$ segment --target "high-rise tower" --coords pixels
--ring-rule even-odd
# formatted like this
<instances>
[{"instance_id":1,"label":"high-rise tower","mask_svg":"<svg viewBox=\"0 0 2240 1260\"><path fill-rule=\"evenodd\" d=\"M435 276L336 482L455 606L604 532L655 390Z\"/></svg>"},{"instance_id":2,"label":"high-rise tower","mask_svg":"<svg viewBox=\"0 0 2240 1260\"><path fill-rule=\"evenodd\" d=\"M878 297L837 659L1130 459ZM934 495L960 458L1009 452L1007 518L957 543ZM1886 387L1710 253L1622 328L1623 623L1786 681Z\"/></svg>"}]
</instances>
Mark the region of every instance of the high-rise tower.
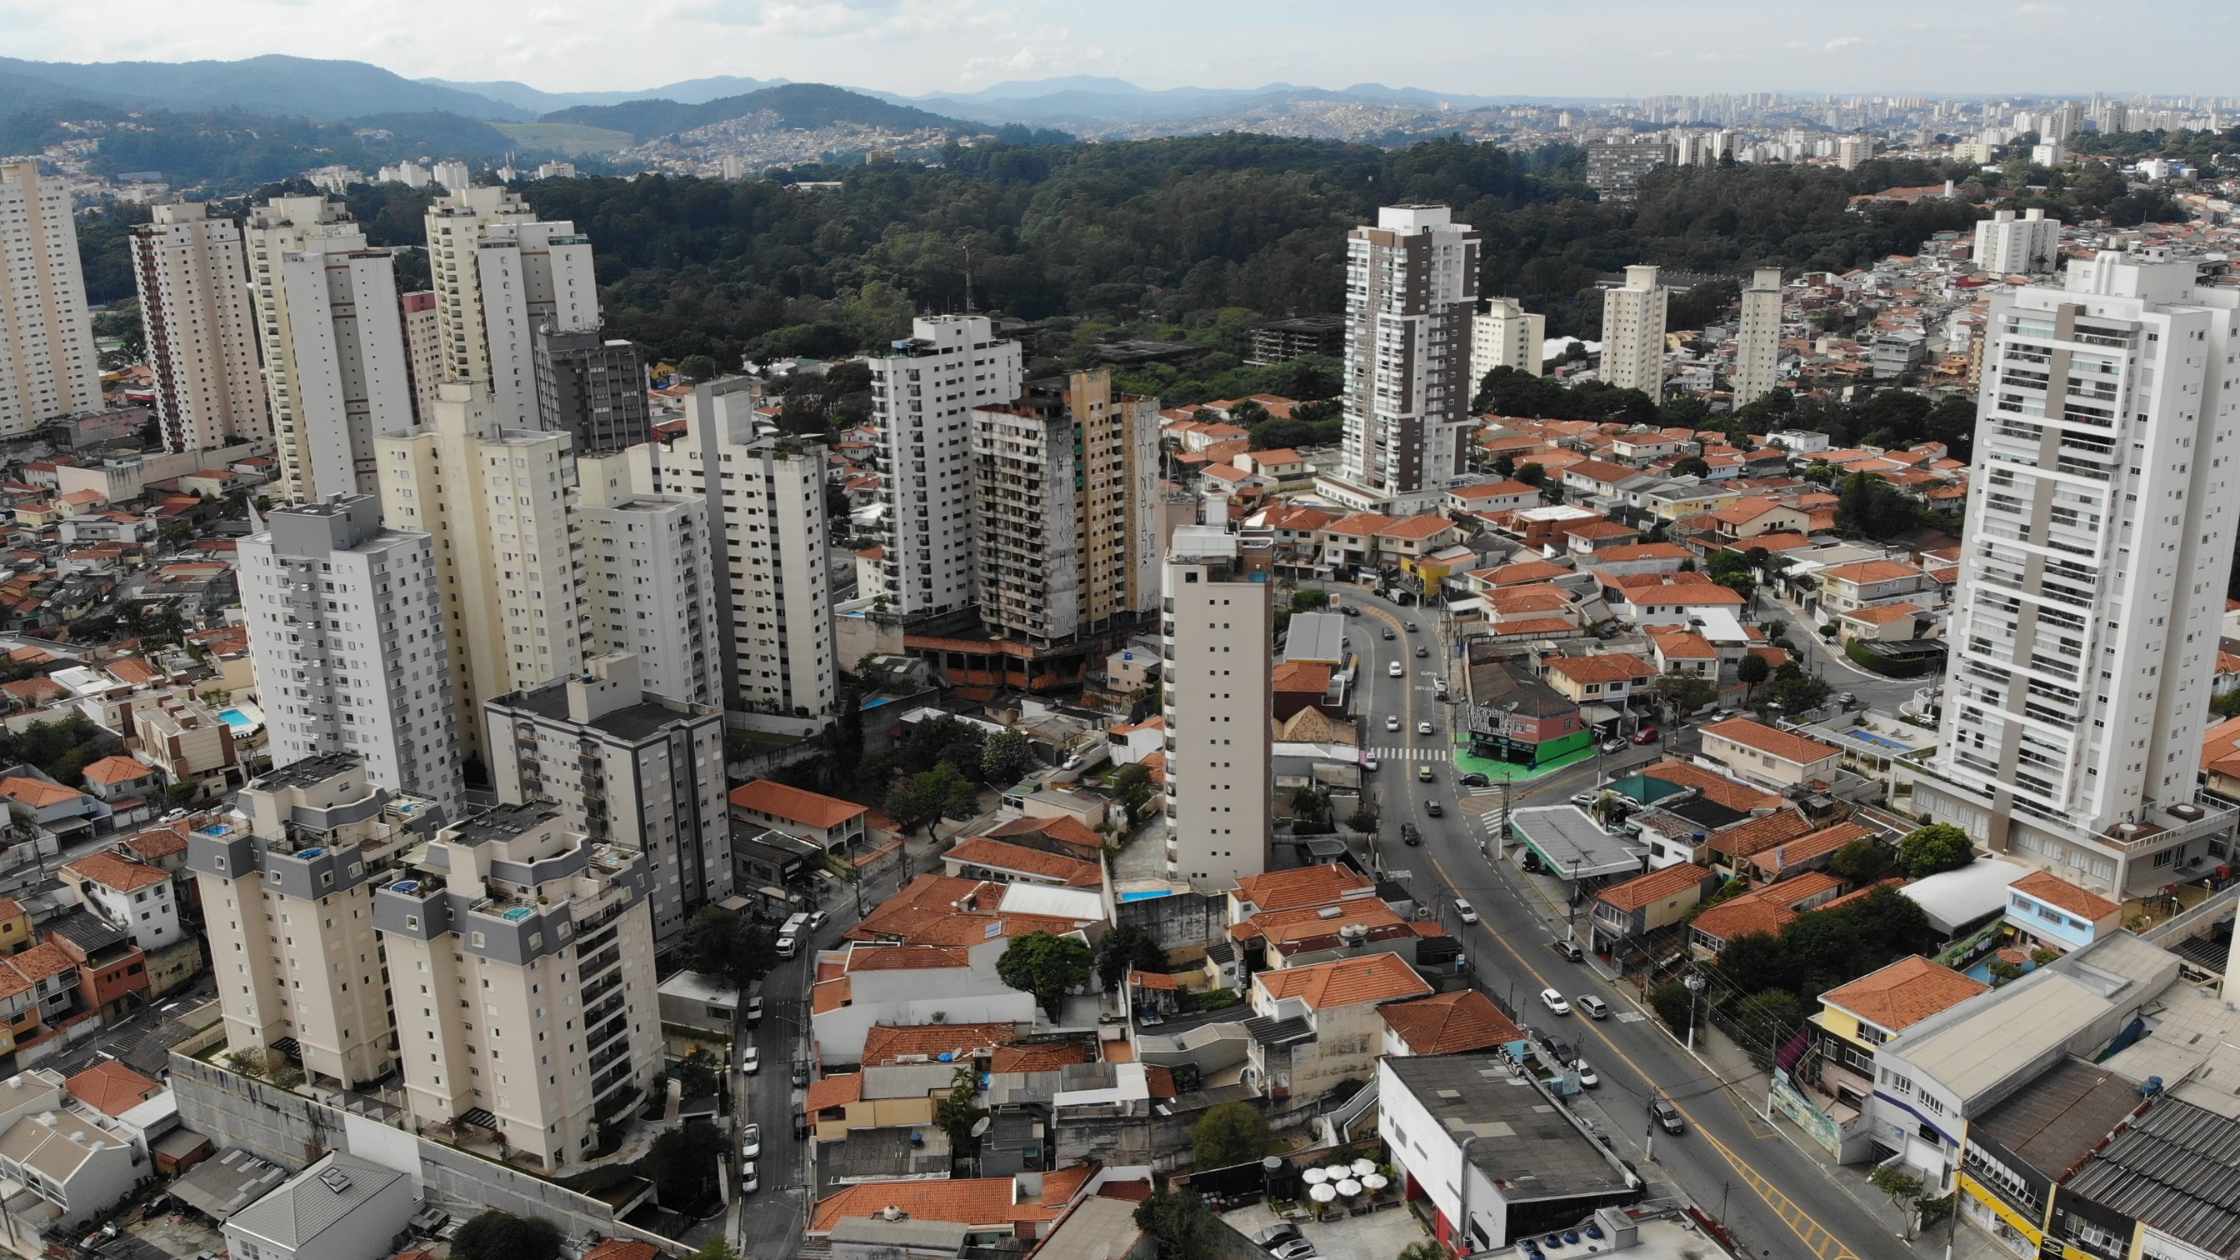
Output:
<instances>
[{"instance_id":1,"label":"high-rise tower","mask_svg":"<svg viewBox=\"0 0 2240 1260\"><path fill-rule=\"evenodd\" d=\"M1445 205L1405 205L1380 208L1376 227L1357 227L1348 237L1342 481L1360 491L1361 507L1372 497L1382 511L1409 514L1435 504L1456 476L1466 472L1472 321L1477 296L1479 233L1454 221Z\"/></svg>"},{"instance_id":2,"label":"high-rise tower","mask_svg":"<svg viewBox=\"0 0 2240 1260\"><path fill-rule=\"evenodd\" d=\"M224 444L232 438L269 436L271 426L259 369L240 227L230 218L208 218L203 203L155 205L150 223L135 228L130 241L148 361L155 377L157 413L167 450L192 453Z\"/></svg>"}]
</instances>

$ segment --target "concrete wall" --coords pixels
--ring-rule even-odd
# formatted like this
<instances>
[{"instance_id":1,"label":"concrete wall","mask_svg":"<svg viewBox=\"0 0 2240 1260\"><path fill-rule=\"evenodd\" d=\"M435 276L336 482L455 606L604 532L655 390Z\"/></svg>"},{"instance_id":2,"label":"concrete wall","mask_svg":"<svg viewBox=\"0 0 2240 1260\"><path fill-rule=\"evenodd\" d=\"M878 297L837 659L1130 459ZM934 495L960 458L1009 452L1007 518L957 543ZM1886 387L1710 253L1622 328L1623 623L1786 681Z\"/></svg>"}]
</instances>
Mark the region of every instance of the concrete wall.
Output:
<instances>
[{"instance_id":1,"label":"concrete wall","mask_svg":"<svg viewBox=\"0 0 2240 1260\"><path fill-rule=\"evenodd\" d=\"M1170 963L1184 963L1202 956L1207 945L1224 937L1224 899L1184 892L1162 897L1114 903L1117 926L1132 926L1144 930L1158 945L1169 952Z\"/></svg>"}]
</instances>

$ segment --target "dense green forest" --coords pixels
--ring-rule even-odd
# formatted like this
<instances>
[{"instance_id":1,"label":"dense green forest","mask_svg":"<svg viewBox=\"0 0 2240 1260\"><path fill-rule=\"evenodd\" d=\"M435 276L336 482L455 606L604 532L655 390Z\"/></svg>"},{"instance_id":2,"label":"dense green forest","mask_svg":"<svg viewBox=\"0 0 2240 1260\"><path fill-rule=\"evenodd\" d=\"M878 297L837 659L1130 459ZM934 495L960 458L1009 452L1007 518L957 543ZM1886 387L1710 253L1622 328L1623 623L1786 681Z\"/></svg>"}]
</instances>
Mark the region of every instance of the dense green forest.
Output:
<instances>
[{"instance_id":1,"label":"dense green forest","mask_svg":"<svg viewBox=\"0 0 2240 1260\"><path fill-rule=\"evenodd\" d=\"M642 140L767 111L777 116L779 126L812 130L845 124L876 125L904 132L927 129L974 134L987 130L982 124L969 123L822 84L795 82L697 104L684 104L664 99L637 100L609 106L578 106L545 115L540 121L577 124L628 132Z\"/></svg>"}]
</instances>

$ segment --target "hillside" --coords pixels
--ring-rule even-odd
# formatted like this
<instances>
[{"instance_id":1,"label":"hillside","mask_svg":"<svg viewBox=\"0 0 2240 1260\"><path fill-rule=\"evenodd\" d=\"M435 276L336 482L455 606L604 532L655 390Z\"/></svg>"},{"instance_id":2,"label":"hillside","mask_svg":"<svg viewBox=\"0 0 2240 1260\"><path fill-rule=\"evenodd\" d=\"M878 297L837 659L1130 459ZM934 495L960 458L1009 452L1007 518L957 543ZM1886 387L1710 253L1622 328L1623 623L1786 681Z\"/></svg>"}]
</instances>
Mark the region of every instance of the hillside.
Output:
<instances>
[{"instance_id":1,"label":"hillside","mask_svg":"<svg viewBox=\"0 0 2240 1260\"><path fill-rule=\"evenodd\" d=\"M127 120L121 108L68 101L0 114L0 153L29 153L63 141L95 137L99 143L86 165L93 174L115 176L128 172L157 172L178 190L224 195L297 176L310 168L342 163L367 173L403 158L454 157L491 161L511 152L526 161L538 155L530 147L499 132L490 124L442 112L375 114L336 123L238 113L147 111Z\"/></svg>"},{"instance_id":2,"label":"hillside","mask_svg":"<svg viewBox=\"0 0 2240 1260\"><path fill-rule=\"evenodd\" d=\"M768 111L776 114L781 127L811 131L848 124L900 131L930 129L971 132L979 129L969 123L828 85L798 82L692 105L668 100L641 100L613 106L583 106L557 111L539 120L548 123L566 123L627 132L642 141Z\"/></svg>"},{"instance_id":3,"label":"hillside","mask_svg":"<svg viewBox=\"0 0 2240 1260\"><path fill-rule=\"evenodd\" d=\"M636 91L547 92L516 81L463 82L424 77L417 82L473 93L541 114L579 106L606 106L656 98L694 105L790 82L782 78L765 80L726 75L683 81Z\"/></svg>"},{"instance_id":4,"label":"hillside","mask_svg":"<svg viewBox=\"0 0 2240 1260\"><path fill-rule=\"evenodd\" d=\"M268 55L238 61L65 63L0 58L0 105L12 106L42 100L72 99L123 107L195 111L236 110L254 114L336 121L373 114L443 111L478 120L528 120L534 113L474 93L412 81L365 62Z\"/></svg>"}]
</instances>

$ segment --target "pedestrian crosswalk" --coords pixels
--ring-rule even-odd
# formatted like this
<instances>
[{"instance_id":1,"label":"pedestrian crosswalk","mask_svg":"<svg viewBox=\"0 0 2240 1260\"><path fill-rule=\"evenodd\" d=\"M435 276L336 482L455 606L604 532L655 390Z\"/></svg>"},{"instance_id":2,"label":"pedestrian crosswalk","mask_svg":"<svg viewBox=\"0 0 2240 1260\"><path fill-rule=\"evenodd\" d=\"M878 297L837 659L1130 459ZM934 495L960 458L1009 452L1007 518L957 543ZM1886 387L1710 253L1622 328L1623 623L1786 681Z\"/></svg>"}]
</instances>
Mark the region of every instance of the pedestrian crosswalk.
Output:
<instances>
[{"instance_id":1,"label":"pedestrian crosswalk","mask_svg":"<svg viewBox=\"0 0 2240 1260\"><path fill-rule=\"evenodd\" d=\"M1452 760L1451 750L1440 748L1426 748L1404 747L1397 748L1371 747L1366 752L1382 761L1424 761L1443 762Z\"/></svg>"},{"instance_id":2,"label":"pedestrian crosswalk","mask_svg":"<svg viewBox=\"0 0 2240 1260\"><path fill-rule=\"evenodd\" d=\"M1464 794L1471 797L1491 797L1501 795L1502 788L1491 786L1485 787L1473 787L1464 789Z\"/></svg>"}]
</instances>

